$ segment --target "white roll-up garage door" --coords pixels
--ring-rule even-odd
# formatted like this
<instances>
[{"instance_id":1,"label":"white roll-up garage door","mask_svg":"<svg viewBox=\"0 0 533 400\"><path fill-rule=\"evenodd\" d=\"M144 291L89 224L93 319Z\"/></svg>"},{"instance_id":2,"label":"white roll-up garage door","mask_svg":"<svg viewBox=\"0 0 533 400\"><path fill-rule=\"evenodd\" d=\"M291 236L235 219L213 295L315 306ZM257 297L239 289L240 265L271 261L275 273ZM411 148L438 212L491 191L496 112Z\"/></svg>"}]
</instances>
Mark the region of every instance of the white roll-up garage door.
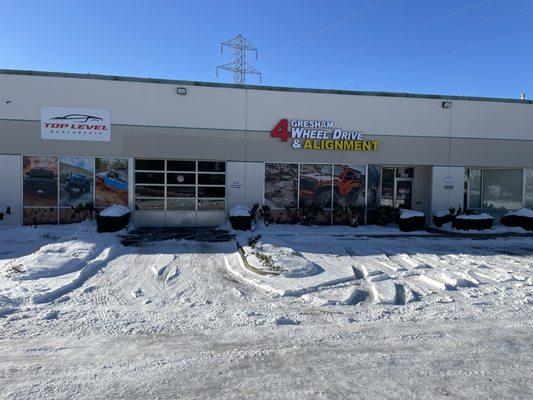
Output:
<instances>
[{"instance_id":1,"label":"white roll-up garage door","mask_svg":"<svg viewBox=\"0 0 533 400\"><path fill-rule=\"evenodd\" d=\"M135 159L134 189L135 209L134 221L137 226L210 226L217 225L225 221L226 211L226 162L222 161L146 159Z\"/></svg>"}]
</instances>

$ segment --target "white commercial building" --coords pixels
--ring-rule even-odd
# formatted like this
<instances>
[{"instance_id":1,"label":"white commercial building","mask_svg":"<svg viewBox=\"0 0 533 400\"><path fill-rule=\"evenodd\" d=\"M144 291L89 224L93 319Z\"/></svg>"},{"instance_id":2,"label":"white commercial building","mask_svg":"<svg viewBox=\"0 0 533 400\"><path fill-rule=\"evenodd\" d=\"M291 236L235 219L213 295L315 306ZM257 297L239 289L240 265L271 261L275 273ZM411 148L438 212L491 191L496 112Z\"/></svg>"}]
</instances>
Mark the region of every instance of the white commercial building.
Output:
<instances>
[{"instance_id":1,"label":"white commercial building","mask_svg":"<svg viewBox=\"0 0 533 400\"><path fill-rule=\"evenodd\" d=\"M292 221L296 209L315 202L323 208L319 223L342 223L342 214L346 207L357 207L371 223L379 206L386 205L423 211L429 217L434 209L467 208L499 216L509 210L533 206L533 102L522 100L288 88L58 73L0 70L0 210L4 215L3 224L69 223L89 217L94 211L115 203L127 204L133 211L135 225L149 226L215 225L225 220L228 209L237 204L268 204L278 221Z\"/></svg>"}]
</instances>

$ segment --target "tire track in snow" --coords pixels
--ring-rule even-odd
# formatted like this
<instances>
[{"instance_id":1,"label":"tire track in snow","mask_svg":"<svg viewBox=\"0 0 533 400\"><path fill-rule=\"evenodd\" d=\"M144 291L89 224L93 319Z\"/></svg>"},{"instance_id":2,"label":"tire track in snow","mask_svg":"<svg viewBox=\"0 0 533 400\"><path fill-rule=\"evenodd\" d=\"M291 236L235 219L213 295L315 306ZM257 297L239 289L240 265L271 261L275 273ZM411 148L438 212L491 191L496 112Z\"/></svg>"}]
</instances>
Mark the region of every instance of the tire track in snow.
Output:
<instances>
[{"instance_id":1,"label":"tire track in snow","mask_svg":"<svg viewBox=\"0 0 533 400\"><path fill-rule=\"evenodd\" d=\"M35 303L48 303L53 301L81 287L91 278L95 275L118 254L117 250L113 247L107 247L97 256L93 259L87 262L85 266L81 270L78 276L74 280L51 291L40 294L33 297L32 300Z\"/></svg>"}]
</instances>

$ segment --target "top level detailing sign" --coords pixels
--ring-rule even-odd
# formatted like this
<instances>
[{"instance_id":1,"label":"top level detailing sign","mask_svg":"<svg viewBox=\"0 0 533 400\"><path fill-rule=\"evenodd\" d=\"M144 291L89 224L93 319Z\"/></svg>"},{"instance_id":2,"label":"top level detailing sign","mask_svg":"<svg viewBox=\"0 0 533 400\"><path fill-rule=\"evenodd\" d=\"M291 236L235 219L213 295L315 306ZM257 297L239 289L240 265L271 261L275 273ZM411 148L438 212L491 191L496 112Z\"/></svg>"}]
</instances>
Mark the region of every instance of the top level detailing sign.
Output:
<instances>
[{"instance_id":1,"label":"top level detailing sign","mask_svg":"<svg viewBox=\"0 0 533 400\"><path fill-rule=\"evenodd\" d=\"M294 120L282 119L271 132L272 137L280 138L282 142L288 142L290 138L292 147L296 149L313 150L329 150L352 151L377 151L379 146L379 141L373 140L364 140L364 136L362 132L345 130L335 127L333 122L329 121L301 120Z\"/></svg>"},{"instance_id":2,"label":"top level detailing sign","mask_svg":"<svg viewBox=\"0 0 533 400\"><path fill-rule=\"evenodd\" d=\"M110 110L75 108L51 107L43 107L41 110L41 138L51 140L71 140L94 141L110 141L111 133Z\"/></svg>"}]
</instances>

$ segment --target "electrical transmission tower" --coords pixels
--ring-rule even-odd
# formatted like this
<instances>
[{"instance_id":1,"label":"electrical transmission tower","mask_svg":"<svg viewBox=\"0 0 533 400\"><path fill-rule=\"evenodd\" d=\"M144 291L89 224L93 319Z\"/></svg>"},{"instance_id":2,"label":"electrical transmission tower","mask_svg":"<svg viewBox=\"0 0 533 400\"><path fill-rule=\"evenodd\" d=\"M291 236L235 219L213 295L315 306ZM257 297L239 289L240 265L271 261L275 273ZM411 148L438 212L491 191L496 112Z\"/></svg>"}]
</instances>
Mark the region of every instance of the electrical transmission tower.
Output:
<instances>
[{"instance_id":1,"label":"electrical transmission tower","mask_svg":"<svg viewBox=\"0 0 533 400\"><path fill-rule=\"evenodd\" d=\"M249 74L258 75L261 83L261 73L246 62L246 51L255 51L257 61L258 56L258 51L245 37L239 34L236 37L221 43L221 53L223 53L224 46L233 48L233 62L231 63L217 66L217 78L219 69L231 71L234 73L234 82L237 84L244 84L246 81L246 75Z\"/></svg>"}]
</instances>

